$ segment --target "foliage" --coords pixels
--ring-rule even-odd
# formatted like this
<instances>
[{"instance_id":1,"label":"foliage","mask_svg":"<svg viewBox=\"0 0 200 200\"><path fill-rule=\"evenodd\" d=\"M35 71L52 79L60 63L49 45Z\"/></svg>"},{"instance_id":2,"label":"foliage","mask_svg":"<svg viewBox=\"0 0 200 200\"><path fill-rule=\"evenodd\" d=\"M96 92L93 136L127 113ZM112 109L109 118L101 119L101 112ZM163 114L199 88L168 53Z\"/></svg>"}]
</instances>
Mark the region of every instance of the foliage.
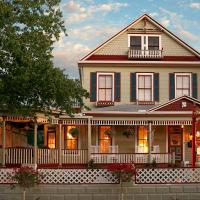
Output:
<instances>
[{"instance_id":1,"label":"foliage","mask_svg":"<svg viewBox=\"0 0 200 200\"><path fill-rule=\"evenodd\" d=\"M157 167L157 163L155 158L153 158L151 165L153 167Z\"/></svg>"},{"instance_id":2,"label":"foliage","mask_svg":"<svg viewBox=\"0 0 200 200\"><path fill-rule=\"evenodd\" d=\"M15 182L24 190L34 186L37 184L39 184L39 177L38 172L31 167L25 166L27 167L21 167L18 169L16 169L13 176L11 176L11 179Z\"/></svg>"},{"instance_id":3,"label":"foliage","mask_svg":"<svg viewBox=\"0 0 200 200\"><path fill-rule=\"evenodd\" d=\"M74 127L75 128L71 128L69 131L69 132L72 136L73 137L77 137L79 135L79 131L78 128Z\"/></svg>"},{"instance_id":4,"label":"foliage","mask_svg":"<svg viewBox=\"0 0 200 200\"><path fill-rule=\"evenodd\" d=\"M135 168L134 164L126 164L114 163L116 164L111 164L107 166L108 171L110 171L116 175L122 182L129 182L131 181L133 176L135 173Z\"/></svg>"},{"instance_id":5,"label":"foliage","mask_svg":"<svg viewBox=\"0 0 200 200\"><path fill-rule=\"evenodd\" d=\"M95 163L94 159L90 159L88 162L88 169L96 169L97 168L97 164Z\"/></svg>"},{"instance_id":6,"label":"foliage","mask_svg":"<svg viewBox=\"0 0 200 200\"><path fill-rule=\"evenodd\" d=\"M135 133L134 130L129 127L129 128L126 129L122 134L128 138L131 136L134 136Z\"/></svg>"},{"instance_id":7,"label":"foliage","mask_svg":"<svg viewBox=\"0 0 200 200\"><path fill-rule=\"evenodd\" d=\"M114 132L113 131L110 127L109 129L106 129L104 133L105 133L105 135L109 136L107 137L112 137Z\"/></svg>"},{"instance_id":8,"label":"foliage","mask_svg":"<svg viewBox=\"0 0 200 200\"><path fill-rule=\"evenodd\" d=\"M53 43L58 40L61 33L66 31L65 29L61 11L59 7L60 0L48 0L44 1L36 0L2 0L0 3L1 12L0 13L0 81L0 109L3 110L14 113L30 114L31 112L33 116L36 111L47 111L53 108L57 110L64 111L70 114L74 112L73 106L74 100L77 100L81 106L84 106L82 97L88 97L88 93L82 88L79 81L70 80L61 69L53 67L52 55Z\"/></svg>"}]
</instances>

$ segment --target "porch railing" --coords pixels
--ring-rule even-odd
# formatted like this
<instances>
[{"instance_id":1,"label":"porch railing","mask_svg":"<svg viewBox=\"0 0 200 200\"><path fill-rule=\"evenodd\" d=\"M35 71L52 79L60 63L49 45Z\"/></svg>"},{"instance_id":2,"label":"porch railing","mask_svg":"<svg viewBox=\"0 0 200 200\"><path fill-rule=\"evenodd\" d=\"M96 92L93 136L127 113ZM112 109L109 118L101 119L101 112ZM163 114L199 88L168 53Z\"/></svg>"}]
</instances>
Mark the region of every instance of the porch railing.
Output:
<instances>
[{"instance_id":1,"label":"porch railing","mask_svg":"<svg viewBox=\"0 0 200 200\"><path fill-rule=\"evenodd\" d=\"M6 157L5 161L6 159L6 164L21 164L23 163L28 164L33 163L33 149L31 148L6 148L5 151Z\"/></svg>"},{"instance_id":2,"label":"porch railing","mask_svg":"<svg viewBox=\"0 0 200 200\"><path fill-rule=\"evenodd\" d=\"M92 153L92 158L95 162L96 163L102 164L111 163L142 163L140 164L148 163L148 153ZM151 156L151 163L155 158L156 163L171 163L172 158L170 153L152 153Z\"/></svg>"},{"instance_id":3,"label":"porch railing","mask_svg":"<svg viewBox=\"0 0 200 200\"><path fill-rule=\"evenodd\" d=\"M142 50L130 48L128 52L128 58L131 59L141 59L145 58L152 59L161 59L162 57L162 50Z\"/></svg>"},{"instance_id":4,"label":"porch railing","mask_svg":"<svg viewBox=\"0 0 200 200\"><path fill-rule=\"evenodd\" d=\"M62 163L65 164L84 164L88 162L88 151L87 149L83 149L71 150L63 149L62 152Z\"/></svg>"},{"instance_id":5,"label":"porch railing","mask_svg":"<svg viewBox=\"0 0 200 200\"><path fill-rule=\"evenodd\" d=\"M59 149L38 149L38 164L55 164L59 163L58 150Z\"/></svg>"}]
</instances>

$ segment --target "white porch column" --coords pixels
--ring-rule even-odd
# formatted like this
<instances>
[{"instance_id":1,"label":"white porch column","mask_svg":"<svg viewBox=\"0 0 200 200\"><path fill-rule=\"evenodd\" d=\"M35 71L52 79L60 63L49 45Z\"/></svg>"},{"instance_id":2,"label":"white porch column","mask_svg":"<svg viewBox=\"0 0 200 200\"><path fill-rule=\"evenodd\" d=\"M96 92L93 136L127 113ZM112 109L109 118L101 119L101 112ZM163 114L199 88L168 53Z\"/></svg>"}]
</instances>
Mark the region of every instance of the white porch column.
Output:
<instances>
[{"instance_id":1,"label":"white porch column","mask_svg":"<svg viewBox=\"0 0 200 200\"><path fill-rule=\"evenodd\" d=\"M91 118L88 118L88 162L91 158Z\"/></svg>"},{"instance_id":2,"label":"white porch column","mask_svg":"<svg viewBox=\"0 0 200 200\"><path fill-rule=\"evenodd\" d=\"M34 160L33 164L36 165L37 163L37 130L38 126L37 122L37 118L35 118L34 121Z\"/></svg>"},{"instance_id":3,"label":"white porch column","mask_svg":"<svg viewBox=\"0 0 200 200\"><path fill-rule=\"evenodd\" d=\"M5 117L3 117L2 132L2 166L5 167L5 161L6 163L5 158L6 155L4 154L6 154L5 150L6 142L6 124Z\"/></svg>"},{"instance_id":4,"label":"white porch column","mask_svg":"<svg viewBox=\"0 0 200 200\"><path fill-rule=\"evenodd\" d=\"M150 164L151 162L151 155L152 143L151 138L152 140L152 122L150 121L147 123L149 124L148 129L149 134L148 135L149 139L148 137L148 144L149 142L148 147L148 153L149 151L148 160Z\"/></svg>"},{"instance_id":5,"label":"white porch column","mask_svg":"<svg viewBox=\"0 0 200 200\"><path fill-rule=\"evenodd\" d=\"M62 164L62 125L60 121L59 124L59 147L58 151L59 159L59 166L63 165Z\"/></svg>"}]
</instances>

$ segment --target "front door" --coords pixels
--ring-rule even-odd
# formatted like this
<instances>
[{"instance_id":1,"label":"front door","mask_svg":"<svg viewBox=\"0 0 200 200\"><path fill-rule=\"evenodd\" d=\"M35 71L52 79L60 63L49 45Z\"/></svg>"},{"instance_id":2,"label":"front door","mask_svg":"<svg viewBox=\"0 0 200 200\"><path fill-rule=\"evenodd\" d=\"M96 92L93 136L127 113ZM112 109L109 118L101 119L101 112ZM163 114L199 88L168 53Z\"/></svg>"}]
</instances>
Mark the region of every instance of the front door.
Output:
<instances>
[{"instance_id":1,"label":"front door","mask_svg":"<svg viewBox=\"0 0 200 200\"><path fill-rule=\"evenodd\" d=\"M169 152L171 153L175 152L175 159L176 163L178 163L182 161L182 150L183 138L182 140L183 128L182 130L181 126L169 126L168 129L169 140L168 141Z\"/></svg>"}]
</instances>

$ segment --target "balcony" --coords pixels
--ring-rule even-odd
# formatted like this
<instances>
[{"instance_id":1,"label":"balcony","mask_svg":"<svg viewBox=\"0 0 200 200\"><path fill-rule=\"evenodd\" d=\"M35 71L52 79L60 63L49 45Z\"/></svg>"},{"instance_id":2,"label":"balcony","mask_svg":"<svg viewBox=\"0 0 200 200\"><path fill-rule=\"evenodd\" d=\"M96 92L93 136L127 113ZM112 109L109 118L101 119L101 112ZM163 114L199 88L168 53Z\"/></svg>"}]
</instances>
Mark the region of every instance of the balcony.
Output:
<instances>
[{"instance_id":1,"label":"balcony","mask_svg":"<svg viewBox=\"0 0 200 200\"><path fill-rule=\"evenodd\" d=\"M162 50L141 50L130 48L129 47L128 55L128 59L160 59L164 56L162 54Z\"/></svg>"}]
</instances>

